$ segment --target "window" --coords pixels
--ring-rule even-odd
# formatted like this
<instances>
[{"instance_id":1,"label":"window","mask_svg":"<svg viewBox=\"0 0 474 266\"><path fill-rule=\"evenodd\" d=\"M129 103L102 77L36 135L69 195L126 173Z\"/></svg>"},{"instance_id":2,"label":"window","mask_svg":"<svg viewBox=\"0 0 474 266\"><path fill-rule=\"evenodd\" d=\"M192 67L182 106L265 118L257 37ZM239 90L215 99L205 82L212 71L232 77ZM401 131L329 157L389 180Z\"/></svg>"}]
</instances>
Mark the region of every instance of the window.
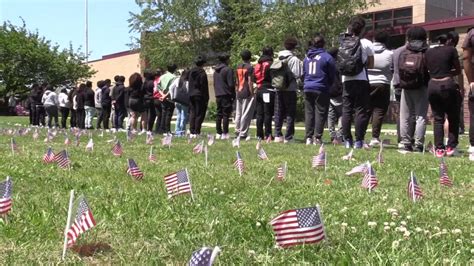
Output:
<instances>
[{"instance_id":1,"label":"window","mask_svg":"<svg viewBox=\"0 0 474 266\"><path fill-rule=\"evenodd\" d=\"M366 31L369 32L393 28L394 27L408 25L412 24L413 17L412 16L412 7L408 7L406 8L394 9L371 13L364 14L363 16L366 21Z\"/></svg>"}]
</instances>

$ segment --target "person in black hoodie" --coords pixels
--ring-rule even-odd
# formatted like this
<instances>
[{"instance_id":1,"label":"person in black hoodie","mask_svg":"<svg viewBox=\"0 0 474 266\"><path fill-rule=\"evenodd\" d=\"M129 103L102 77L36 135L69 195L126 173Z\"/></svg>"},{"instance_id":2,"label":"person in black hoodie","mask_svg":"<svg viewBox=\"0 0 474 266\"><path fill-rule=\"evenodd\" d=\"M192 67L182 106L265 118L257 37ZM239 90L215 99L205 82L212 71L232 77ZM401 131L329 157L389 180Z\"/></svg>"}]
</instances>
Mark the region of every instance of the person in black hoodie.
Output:
<instances>
[{"instance_id":1,"label":"person in black hoodie","mask_svg":"<svg viewBox=\"0 0 474 266\"><path fill-rule=\"evenodd\" d=\"M235 96L235 83L234 79L233 70L228 66L229 60L229 55L223 54L218 56L219 64L214 68L215 70L213 77L214 81L214 87L217 105L216 128L217 138L224 139L229 139L229 119L231 115L232 111L233 103Z\"/></svg>"},{"instance_id":2,"label":"person in black hoodie","mask_svg":"<svg viewBox=\"0 0 474 266\"><path fill-rule=\"evenodd\" d=\"M143 85L145 92L144 100L145 108L145 112L147 112L147 120L146 129L147 131L151 131L153 127L155 118L156 118L156 111L153 102L153 93L154 85L155 73L154 73L150 71L146 71L145 70L144 75L145 80Z\"/></svg>"},{"instance_id":3,"label":"person in black hoodie","mask_svg":"<svg viewBox=\"0 0 474 266\"><path fill-rule=\"evenodd\" d=\"M126 115L125 94L125 86L124 88L125 77L123 76L119 76L116 83L111 96L115 111L114 121L114 125L116 130L123 129L123 121Z\"/></svg>"},{"instance_id":4,"label":"person in black hoodie","mask_svg":"<svg viewBox=\"0 0 474 266\"><path fill-rule=\"evenodd\" d=\"M85 95L87 87L86 84L80 84L77 91L75 95L74 101L76 106L76 117L77 127L80 129L85 129L85 101L86 95Z\"/></svg>"},{"instance_id":5,"label":"person in black hoodie","mask_svg":"<svg viewBox=\"0 0 474 266\"><path fill-rule=\"evenodd\" d=\"M206 112L209 99L208 81L206 71L202 68L206 62L205 58L202 56L198 56L195 61L196 66L190 70L189 77L189 84L190 106L190 129L191 137L195 137L201 133L201 127L205 117Z\"/></svg>"},{"instance_id":6,"label":"person in black hoodie","mask_svg":"<svg viewBox=\"0 0 474 266\"><path fill-rule=\"evenodd\" d=\"M273 61L273 56L274 52L272 47L267 46L262 49L262 55L259 59L257 64L254 69L254 80L257 85L256 105L257 119L256 123L257 129L257 138L262 139L272 140L272 120L274 112L274 105L275 93L272 89L271 80L269 69ZM263 130L265 125L265 131Z\"/></svg>"},{"instance_id":7,"label":"person in black hoodie","mask_svg":"<svg viewBox=\"0 0 474 266\"><path fill-rule=\"evenodd\" d=\"M35 127L39 125L39 109L37 109L37 105L41 105L41 103L42 95L40 86L37 84L33 84L32 87L29 97L29 101L31 106L32 114L32 123Z\"/></svg>"},{"instance_id":8,"label":"person in black hoodie","mask_svg":"<svg viewBox=\"0 0 474 266\"><path fill-rule=\"evenodd\" d=\"M76 128L77 126L77 114L76 109L77 109L74 99L77 93L77 88L75 87L73 87L68 94L68 99L70 106L70 115L71 113L70 120L70 127L72 128Z\"/></svg>"},{"instance_id":9,"label":"person in black hoodie","mask_svg":"<svg viewBox=\"0 0 474 266\"><path fill-rule=\"evenodd\" d=\"M88 129L93 129L92 123L95 113L95 103L94 92L92 88L92 82L87 80L86 84L86 88L84 92L85 100L84 98L84 103L86 115L85 120L85 128Z\"/></svg>"},{"instance_id":10,"label":"person in black hoodie","mask_svg":"<svg viewBox=\"0 0 474 266\"><path fill-rule=\"evenodd\" d=\"M109 120L111 112L111 106L112 100L110 94L110 90L111 80L107 78L104 82L104 86L101 89L101 104L102 108L101 119L103 123L103 127L105 131L109 129Z\"/></svg>"}]
</instances>

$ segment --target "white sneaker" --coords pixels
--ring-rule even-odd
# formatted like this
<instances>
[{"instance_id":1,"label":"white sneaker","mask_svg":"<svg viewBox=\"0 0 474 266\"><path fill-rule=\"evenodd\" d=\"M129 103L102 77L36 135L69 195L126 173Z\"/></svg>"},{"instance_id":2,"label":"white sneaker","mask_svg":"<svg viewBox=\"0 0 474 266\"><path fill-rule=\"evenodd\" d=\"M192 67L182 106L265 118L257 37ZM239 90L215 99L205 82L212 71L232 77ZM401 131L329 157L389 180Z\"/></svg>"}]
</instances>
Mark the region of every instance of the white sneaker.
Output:
<instances>
[{"instance_id":1,"label":"white sneaker","mask_svg":"<svg viewBox=\"0 0 474 266\"><path fill-rule=\"evenodd\" d=\"M369 146L373 147L375 146L379 146L380 144L380 140L375 138L374 138L370 141Z\"/></svg>"},{"instance_id":2,"label":"white sneaker","mask_svg":"<svg viewBox=\"0 0 474 266\"><path fill-rule=\"evenodd\" d=\"M469 159L470 161L474 161L474 153L470 153L469 155Z\"/></svg>"},{"instance_id":3,"label":"white sneaker","mask_svg":"<svg viewBox=\"0 0 474 266\"><path fill-rule=\"evenodd\" d=\"M215 137L216 140L223 140L224 139L223 136L225 134L220 135L222 134L216 134Z\"/></svg>"},{"instance_id":4,"label":"white sneaker","mask_svg":"<svg viewBox=\"0 0 474 266\"><path fill-rule=\"evenodd\" d=\"M474 152L474 146L470 146L468 150L468 153L473 154Z\"/></svg>"},{"instance_id":5,"label":"white sneaker","mask_svg":"<svg viewBox=\"0 0 474 266\"><path fill-rule=\"evenodd\" d=\"M311 145L312 143L312 139L311 138L307 138L306 141L306 145Z\"/></svg>"},{"instance_id":6,"label":"white sneaker","mask_svg":"<svg viewBox=\"0 0 474 266\"><path fill-rule=\"evenodd\" d=\"M223 133L222 139L226 140L230 139L230 137L228 133L224 134Z\"/></svg>"},{"instance_id":7,"label":"white sneaker","mask_svg":"<svg viewBox=\"0 0 474 266\"><path fill-rule=\"evenodd\" d=\"M138 135L141 135L147 132L144 130L143 130L139 132Z\"/></svg>"},{"instance_id":8,"label":"white sneaker","mask_svg":"<svg viewBox=\"0 0 474 266\"><path fill-rule=\"evenodd\" d=\"M279 143L283 142L283 138L281 137L275 137L274 141L275 143Z\"/></svg>"},{"instance_id":9,"label":"white sneaker","mask_svg":"<svg viewBox=\"0 0 474 266\"><path fill-rule=\"evenodd\" d=\"M251 139L250 135L249 137L248 135L245 140L248 141L252 140Z\"/></svg>"}]
</instances>

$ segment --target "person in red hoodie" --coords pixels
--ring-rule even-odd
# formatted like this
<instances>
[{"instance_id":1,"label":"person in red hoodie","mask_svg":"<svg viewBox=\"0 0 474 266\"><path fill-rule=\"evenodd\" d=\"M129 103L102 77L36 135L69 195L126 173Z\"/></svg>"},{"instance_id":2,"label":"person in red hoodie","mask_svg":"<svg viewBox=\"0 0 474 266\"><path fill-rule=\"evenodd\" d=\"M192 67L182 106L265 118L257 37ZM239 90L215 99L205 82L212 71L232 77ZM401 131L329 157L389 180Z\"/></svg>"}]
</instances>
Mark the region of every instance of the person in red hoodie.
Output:
<instances>
[{"instance_id":1,"label":"person in red hoodie","mask_svg":"<svg viewBox=\"0 0 474 266\"><path fill-rule=\"evenodd\" d=\"M272 90L271 79L269 71L271 65L273 61L273 56L274 52L272 47L267 46L262 49L262 54L254 68L254 80L257 85L256 105L257 119L256 123L257 129L257 138L262 139L272 140L272 121L274 110L274 106L275 92Z\"/></svg>"}]
</instances>

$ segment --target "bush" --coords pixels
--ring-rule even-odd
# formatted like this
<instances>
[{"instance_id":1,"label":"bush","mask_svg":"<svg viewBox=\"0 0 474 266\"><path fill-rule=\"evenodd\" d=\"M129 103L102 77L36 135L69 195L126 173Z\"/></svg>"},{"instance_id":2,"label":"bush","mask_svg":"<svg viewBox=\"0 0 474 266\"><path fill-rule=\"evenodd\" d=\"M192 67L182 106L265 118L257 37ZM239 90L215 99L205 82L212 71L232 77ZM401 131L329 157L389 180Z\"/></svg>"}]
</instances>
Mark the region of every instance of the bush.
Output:
<instances>
[{"instance_id":1,"label":"bush","mask_svg":"<svg viewBox=\"0 0 474 266\"><path fill-rule=\"evenodd\" d=\"M210 102L208 105L208 107L206 115L206 120L213 121L215 121L217 114L217 106L216 102Z\"/></svg>"}]
</instances>

